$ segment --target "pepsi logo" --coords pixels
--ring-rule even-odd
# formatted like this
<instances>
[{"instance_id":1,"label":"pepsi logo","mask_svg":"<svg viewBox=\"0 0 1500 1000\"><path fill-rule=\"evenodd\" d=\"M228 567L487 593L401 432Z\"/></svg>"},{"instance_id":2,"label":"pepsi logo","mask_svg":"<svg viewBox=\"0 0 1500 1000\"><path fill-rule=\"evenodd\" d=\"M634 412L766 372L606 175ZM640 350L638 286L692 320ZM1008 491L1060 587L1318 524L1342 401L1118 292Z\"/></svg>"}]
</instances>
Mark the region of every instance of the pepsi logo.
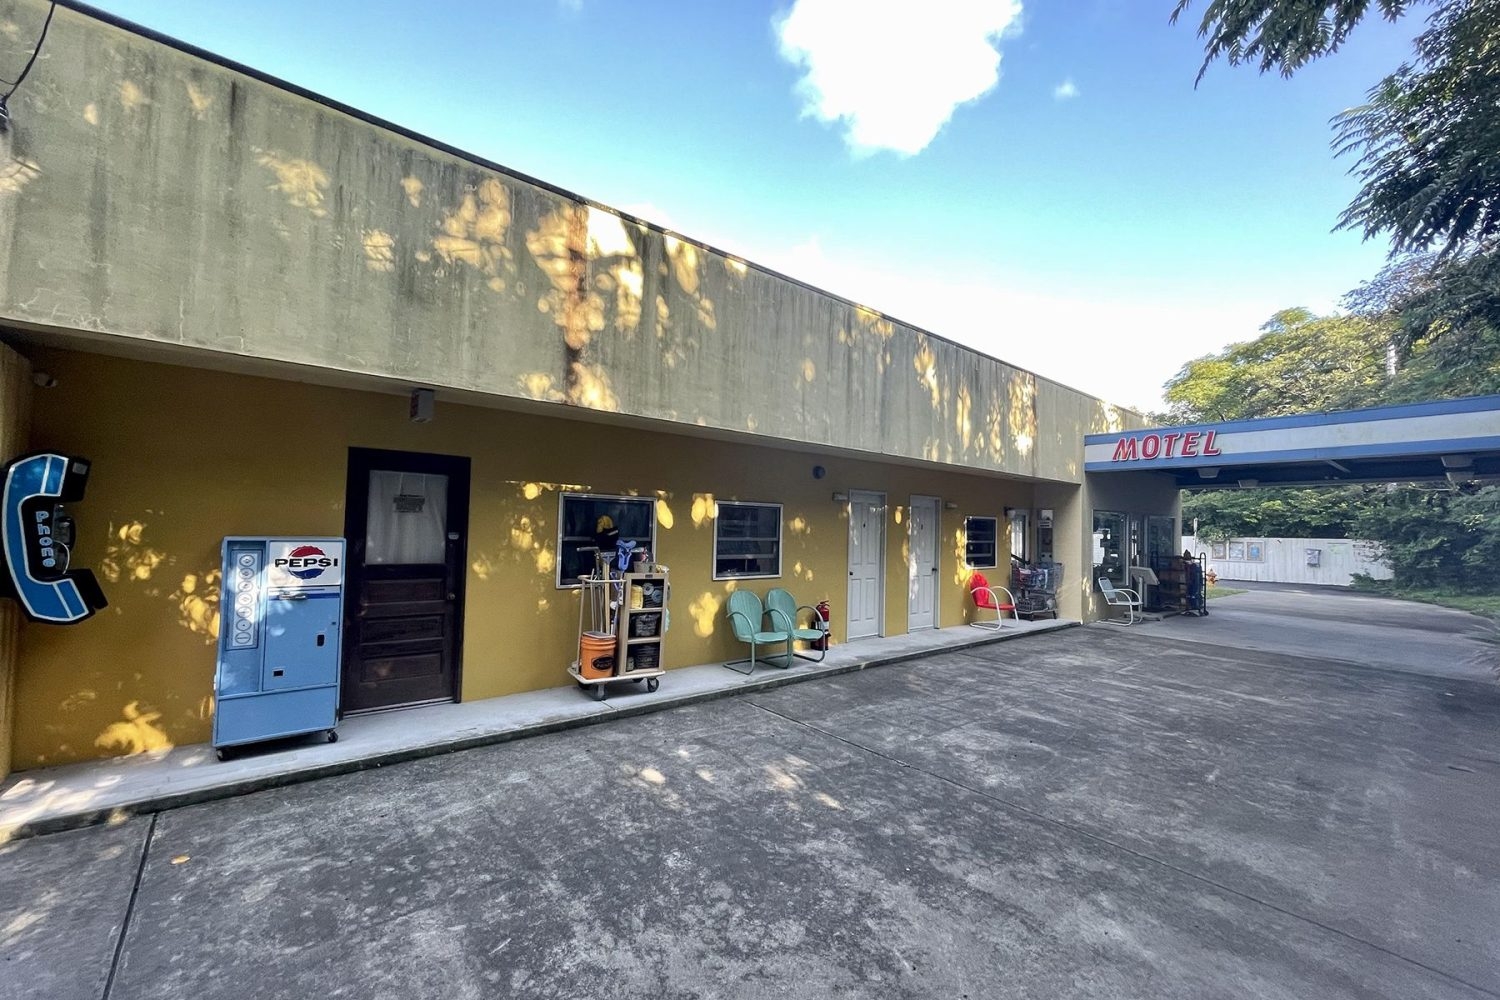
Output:
<instances>
[{"instance_id":1,"label":"pepsi logo","mask_svg":"<svg viewBox=\"0 0 1500 1000\"><path fill-rule=\"evenodd\" d=\"M318 578L327 570L338 566L338 559L330 556L320 547L313 545L300 545L293 549L284 557L277 558L273 563L276 567L299 579L310 580Z\"/></svg>"}]
</instances>

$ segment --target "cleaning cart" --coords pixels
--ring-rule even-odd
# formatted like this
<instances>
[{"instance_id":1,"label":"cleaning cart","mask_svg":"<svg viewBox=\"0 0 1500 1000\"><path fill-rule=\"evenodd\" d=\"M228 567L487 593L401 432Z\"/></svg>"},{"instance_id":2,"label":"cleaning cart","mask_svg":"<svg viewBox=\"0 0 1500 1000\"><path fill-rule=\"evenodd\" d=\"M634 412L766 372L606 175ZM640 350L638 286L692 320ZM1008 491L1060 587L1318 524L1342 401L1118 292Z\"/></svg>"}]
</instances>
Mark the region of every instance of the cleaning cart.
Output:
<instances>
[{"instance_id":1,"label":"cleaning cart","mask_svg":"<svg viewBox=\"0 0 1500 1000\"><path fill-rule=\"evenodd\" d=\"M610 684L644 683L648 691L655 692L664 673L662 650L668 619L666 605L670 581L666 568L653 566L647 561L632 560L631 566L639 572L620 572L602 558L596 561L595 571L581 581L578 657L567 670L579 687L592 693L599 702L606 699Z\"/></svg>"}]
</instances>

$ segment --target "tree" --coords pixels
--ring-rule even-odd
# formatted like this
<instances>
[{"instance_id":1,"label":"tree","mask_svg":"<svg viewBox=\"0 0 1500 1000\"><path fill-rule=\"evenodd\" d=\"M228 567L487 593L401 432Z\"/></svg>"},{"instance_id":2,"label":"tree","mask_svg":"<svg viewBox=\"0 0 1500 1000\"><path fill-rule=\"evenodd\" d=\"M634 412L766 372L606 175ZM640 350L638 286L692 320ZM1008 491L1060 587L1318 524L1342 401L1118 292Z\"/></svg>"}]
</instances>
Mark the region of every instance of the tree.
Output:
<instances>
[{"instance_id":1,"label":"tree","mask_svg":"<svg viewBox=\"0 0 1500 1000\"><path fill-rule=\"evenodd\" d=\"M1166 384L1164 397L1169 405L1169 417L1173 423L1212 422L1304 413L1370 405L1379 400L1386 376L1386 355L1394 323L1384 314L1319 317L1301 308L1279 311L1261 327L1262 335L1252 341L1233 344L1219 353L1190 361Z\"/></svg>"},{"instance_id":2,"label":"tree","mask_svg":"<svg viewBox=\"0 0 1500 1000\"><path fill-rule=\"evenodd\" d=\"M1308 489L1272 488L1243 491L1227 489L1191 492L1184 496L1182 514L1185 531L1197 520L1199 540L1217 540L1231 537L1264 536L1278 537L1351 538L1365 512L1368 490L1364 486Z\"/></svg>"},{"instance_id":3,"label":"tree","mask_svg":"<svg viewBox=\"0 0 1500 1000\"><path fill-rule=\"evenodd\" d=\"M1351 172L1361 180L1362 189L1338 220L1338 227L1389 236L1393 255L1439 247L1446 255L1472 250L1500 233L1500 76L1493 68L1500 60L1500 0L1440 0L1415 44L1414 57L1370 90L1368 103L1336 116L1336 152L1356 157ZM1198 79L1217 58L1290 75L1310 61L1338 50L1355 26L1374 10L1393 21L1418 5L1409 0L1209 0L1197 32L1205 41L1205 58ZM1195 0L1179 0L1171 16L1174 22L1192 6Z\"/></svg>"},{"instance_id":4,"label":"tree","mask_svg":"<svg viewBox=\"0 0 1500 1000\"><path fill-rule=\"evenodd\" d=\"M1379 502L1366 505L1352 526L1359 537L1377 540L1384 546L1398 587L1494 593L1495 567L1500 564L1500 487L1466 488L1457 491L1430 487L1410 486L1380 493Z\"/></svg>"},{"instance_id":5,"label":"tree","mask_svg":"<svg viewBox=\"0 0 1500 1000\"><path fill-rule=\"evenodd\" d=\"M1287 77L1312 60L1337 51L1356 25L1369 14L1370 0L1337 0L1327 3L1298 0L1210 0L1199 25L1198 35L1206 40L1206 57L1197 77L1200 81L1214 60L1223 57L1233 65L1256 63L1263 73L1274 68ZM1384 18L1395 21L1413 5L1413 0L1378 0L1376 7ZM1195 0L1179 0L1170 18L1174 25Z\"/></svg>"},{"instance_id":6,"label":"tree","mask_svg":"<svg viewBox=\"0 0 1500 1000\"><path fill-rule=\"evenodd\" d=\"M1366 239L1385 232L1391 237L1393 254L1439 248L1447 255L1474 248L1500 235L1500 71L1500 0L1469 0L1440 7L1415 43L1417 56L1371 90L1367 104L1336 116L1336 153L1357 156L1352 172L1363 183L1360 192L1341 216L1338 227L1362 231Z\"/></svg>"},{"instance_id":7,"label":"tree","mask_svg":"<svg viewBox=\"0 0 1500 1000\"><path fill-rule=\"evenodd\" d=\"M1166 385L1165 398L1169 405L1169 423L1216 422L1351 408L1380 402L1386 379L1386 354L1393 326L1386 314L1318 317L1304 308L1280 310L1263 325L1259 337L1187 363ZM1183 504L1183 523L1197 519L1202 537L1261 535L1296 537L1349 537L1369 492L1363 486L1332 489L1267 489L1245 492L1214 490L1186 494Z\"/></svg>"},{"instance_id":8,"label":"tree","mask_svg":"<svg viewBox=\"0 0 1500 1000\"><path fill-rule=\"evenodd\" d=\"M1378 276L1345 297L1345 306L1362 314L1384 316L1391 327L1393 358L1399 370L1384 396L1390 402L1500 393L1500 240L1475 252L1452 257L1434 253L1407 256L1387 266Z\"/></svg>"}]
</instances>

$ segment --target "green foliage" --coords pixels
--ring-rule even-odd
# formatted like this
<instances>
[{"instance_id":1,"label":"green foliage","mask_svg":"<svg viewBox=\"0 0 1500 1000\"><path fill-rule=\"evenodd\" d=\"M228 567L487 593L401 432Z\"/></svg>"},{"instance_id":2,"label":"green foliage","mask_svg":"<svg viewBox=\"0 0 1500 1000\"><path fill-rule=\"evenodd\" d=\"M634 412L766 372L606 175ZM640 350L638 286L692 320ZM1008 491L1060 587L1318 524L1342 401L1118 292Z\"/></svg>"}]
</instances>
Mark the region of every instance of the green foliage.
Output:
<instances>
[{"instance_id":1,"label":"green foliage","mask_svg":"<svg viewBox=\"0 0 1500 1000\"><path fill-rule=\"evenodd\" d=\"M1448 256L1433 253L1408 256L1387 266L1377 277L1349 295L1345 301L1352 309L1388 316L1400 372L1384 394L1386 401L1397 402L1500 393L1500 240L1491 240L1467 253Z\"/></svg>"},{"instance_id":2,"label":"green foliage","mask_svg":"<svg viewBox=\"0 0 1500 1000\"><path fill-rule=\"evenodd\" d=\"M1500 393L1500 0L1208 0L1198 31L1206 46L1202 73L1218 58L1290 75L1310 61L1338 50L1358 22L1375 13L1392 21L1419 5L1433 10L1409 60L1370 90L1368 102L1335 118L1335 151L1356 157L1352 172L1363 185L1338 226L1390 237L1394 263L1348 297L1349 316L1316 317L1304 310L1286 310L1271 319L1260 338L1190 362L1167 384L1168 421L1186 423L1325 411L1386 403ZM1184 500L1184 520L1197 517L1203 537L1256 534L1366 537L1385 544L1400 588L1494 593L1500 580L1500 487L1454 489L1408 486L1395 489L1352 487L1332 491L1286 490L1204 492ZM1171 15L1174 22L1195 4L1180 0Z\"/></svg>"},{"instance_id":3,"label":"green foliage","mask_svg":"<svg viewBox=\"0 0 1500 1000\"><path fill-rule=\"evenodd\" d=\"M1271 488L1245 491L1233 490L1213 490L1186 494L1183 499L1182 524L1190 527L1196 518L1201 540L1220 540L1231 537L1261 536L1349 538L1368 501L1369 488L1354 486L1318 489Z\"/></svg>"},{"instance_id":4,"label":"green foliage","mask_svg":"<svg viewBox=\"0 0 1500 1000\"><path fill-rule=\"evenodd\" d=\"M1285 309L1262 326L1263 335L1252 341L1234 344L1219 353L1188 362L1166 385L1165 395L1172 423L1211 422L1303 413L1367 405L1378 396L1385 381L1386 349L1393 332L1393 323L1384 317L1354 316L1317 317L1305 309Z\"/></svg>"},{"instance_id":5,"label":"green foliage","mask_svg":"<svg viewBox=\"0 0 1500 1000\"><path fill-rule=\"evenodd\" d=\"M1335 117L1335 150L1356 157L1351 172L1362 182L1361 191L1339 218L1339 227L1361 231L1367 237L1389 235L1393 255L1439 247L1444 253L1456 253L1500 235L1500 113L1500 0L1336 0L1208 0L1198 32L1205 41L1205 58L1198 80L1215 59L1291 74L1313 60L1336 51L1359 22L1374 12L1392 21L1418 6L1433 8L1425 29L1416 37L1413 57L1370 89L1367 103ZM1174 22L1192 6L1195 0L1179 0L1171 16Z\"/></svg>"},{"instance_id":6,"label":"green foliage","mask_svg":"<svg viewBox=\"0 0 1500 1000\"><path fill-rule=\"evenodd\" d=\"M1353 524L1357 535L1383 542L1393 567L1396 587L1494 593L1500 570L1500 487L1493 486L1455 491L1410 486L1387 491L1381 503L1369 504Z\"/></svg>"},{"instance_id":7,"label":"green foliage","mask_svg":"<svg viewBox=\"0 0 1500 1000\"><path fill-rule=\"evenodd\" d=\"M1417 56L1370 90L1368 103L1336 116L1335 151L1358 156L1352 172L1362 183L1361 191L1340 218L1340 227L1362 231L1366 237L1389 233L1394 254L1440 246L1448 254L1500 236L1500 74L1500 0L1466 0L1441 5L1415 43Z\"/></svg>"},{"instance_id":8,"label":"green foliage","mask_svg":"<svg viewBox=\"0 0 1500 1000\"><path fill-rule=\"evenodd\" d=\"M1254 64L1263 72L1275 69L1288 76L1312 60L1338 50L1355 26L1370 12L1371 0L1334 0L1330 2L1309 2L1305 0L1210 0L1199 24L1198 37L1205 39L1205 59L1198 75L1199 80L1215 59L1223 57L1233 65ZM1395 20L1413 5L1413 0L1378 0L1374 5L1387 20ZM1192 7L1195 0L1179 0L1170 18L1173 24Z\"/></svg>"}]
</instances>

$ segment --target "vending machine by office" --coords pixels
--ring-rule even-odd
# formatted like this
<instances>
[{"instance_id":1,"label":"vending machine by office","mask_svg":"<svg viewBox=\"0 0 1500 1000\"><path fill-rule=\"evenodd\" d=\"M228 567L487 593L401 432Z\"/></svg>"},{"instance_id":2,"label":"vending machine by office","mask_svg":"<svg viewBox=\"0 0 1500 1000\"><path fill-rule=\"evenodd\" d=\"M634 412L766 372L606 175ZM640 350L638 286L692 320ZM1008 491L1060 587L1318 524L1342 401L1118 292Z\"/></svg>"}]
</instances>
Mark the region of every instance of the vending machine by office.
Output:
<instances>
[{"instance_id":1,"label":"vending machine by office","mask_svg":"<svg viewBox=\"0 0 1500 1000\"><path fill-rule=\"evenodd\" d=\"M336 741L343 611L343 538L227 537L222 544L221 622L216 675L213 744L221 760L230 748L269 740L322 732L330 743Z\"/></svg>"}]
</instances>

